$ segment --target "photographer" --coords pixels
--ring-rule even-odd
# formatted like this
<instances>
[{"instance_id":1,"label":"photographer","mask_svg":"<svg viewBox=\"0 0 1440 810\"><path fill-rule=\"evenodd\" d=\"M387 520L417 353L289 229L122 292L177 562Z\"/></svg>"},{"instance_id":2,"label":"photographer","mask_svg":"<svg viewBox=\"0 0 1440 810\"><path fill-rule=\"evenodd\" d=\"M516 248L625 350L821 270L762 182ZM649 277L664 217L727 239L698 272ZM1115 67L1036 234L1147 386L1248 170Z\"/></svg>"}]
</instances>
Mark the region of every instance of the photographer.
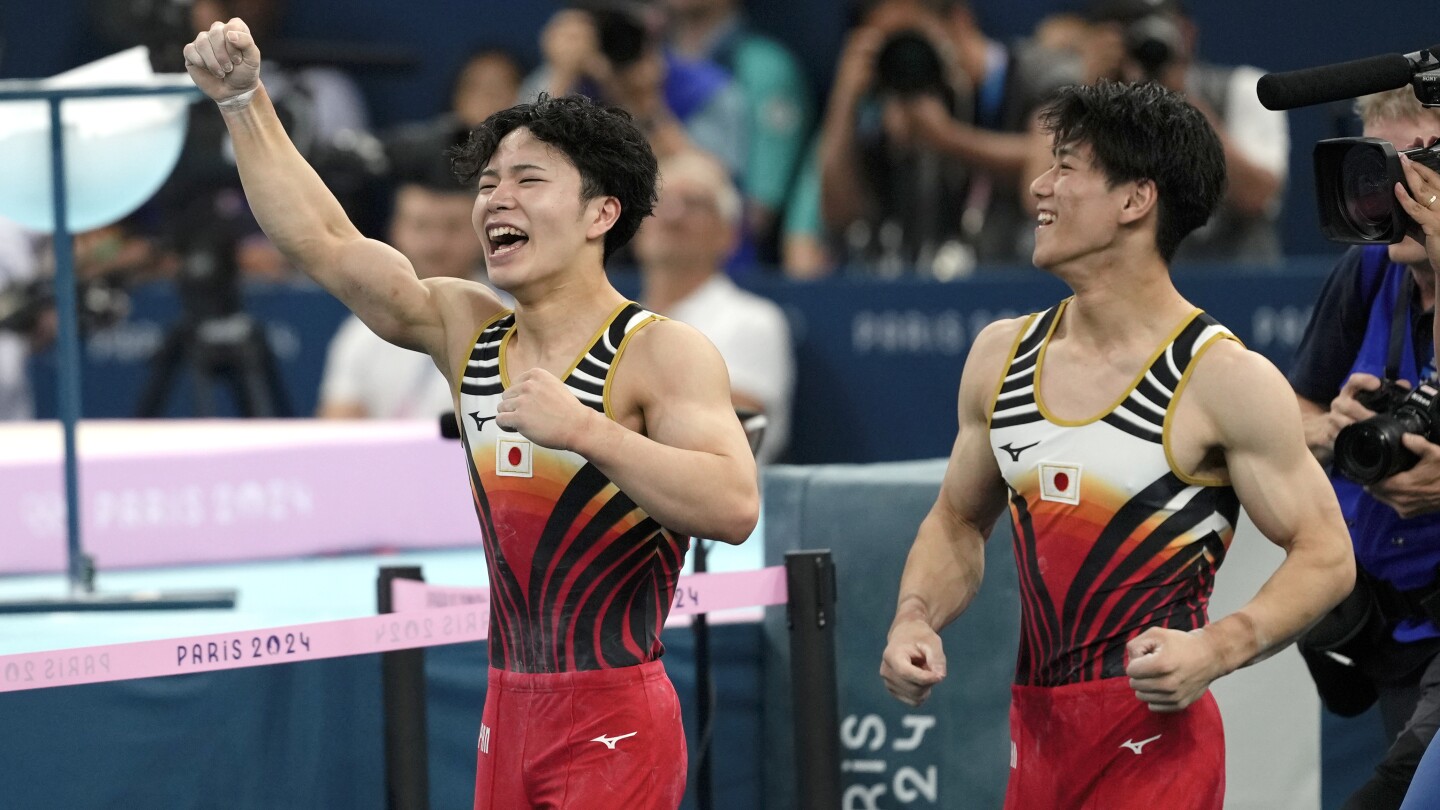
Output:
<instances>
[{"instance_id":1,"label":"photographer","mask_svg":"<svg viewBox=\"0 0 1440 810\"><path fill-rule=\"evenodd\" d=\"M1286 177L1289 146L1288 124L1284 113L1267 110L1259 103L1256 87L1262 72L1254 67L1212 65L1196 59L1197 27L1179 0L1093 0L1086 15L1098 27L1118 30L1120 36L1095 40L1119 46L1110 58L1112 77L1131 82L1154 81L1186 95L1188 100L1204 113L1222 140L1229 183L1225 200L1209 223L1196 231L1176 255L1176 262L1233 262L1274 265L1283 257L1277 225Z\"/></svg>"},{"instance_id":2,"label":"photographer","mask_svg":"<svg viewBox=\"0 0 1440 810\"><path fill-rule=\"evenodd\" d=\"M1030 115L1051 90L1079 80L1078 67L1062 55L1021 44L1008 47L985 36L968 4L959 0L884 0L870 8L851 32L840 59L820 135L821 213L827 234L841 244L847 261L867 264L883 276L899 275L914 267L939 279L968 274L977 263L1018 263L1028 257L1034 224L1020 204L1021 174L1042 138Z\"/></svg>"},{"instance_id":3,"label":"photographer","mask_svg":"<svg viewBox=\"0 0 1440 810\"><path fill-rule=\"evenodd\" d=\"M681 59L664 47L661 20L653 10L622 0L593 0L574 3L553 16L540 34L544 64L526 78L520 89L521 102L533 101L542 91L559 98L575 92L627 110L646 134L654 151L661 157L697 147L719 157L734 177L742 176L748 155L746 140L746 112L743 98L729 73L709 61Z\"/></svg>"},{"instance_id":4,"label":"photographer","mask_svg":"<svg viewBox=\"0 0 1440 810\"><path fill-rule=\"evenodd\" d=\"M493 113L516 104L523 73L515 57L504 49L483 48L470 52L454 75L447 109L434 117L422 121L403 124L390 132L383 138L389 163L390 179L398 185L413 177L427 177L438 172L449 173L449 150L463 144L471 132Z\"/></svg>"},{"instance_id":5,"label":"photographer","mask_svg":"<svg viewBox=\"0 0 1440 810\"><path fill-rule=\"evenodd\" d=\"M1368 634L1359 620L1353 636L1374 642L1347 646L1344 653L1356 667L1339 667L1314 644L1301 644L1328 707L1346 715L1358 714L1377 699L1392 746L1368 783L1349 799L1346 808L1399 807L1420 757L1440 726L1440 631L1422 600L1440 592L1440 447L1419 435L1405 434L1403 446L1420 458L1414 467L1365 487L1332 472L1332 482L1350 528L1361 576L1349 604L1373 610ZM1440 177L1422 167L1408 166L1406 179L1417 198L1398 191L1403 207L1428 235L1428 248L1412 237L1391 245L1371 245L1349 249L1326 280L1289 375L1304 418L1307 443L1322 462L1332 461L1337 434L1346 426L1376 415L1357 399L1380 387L1382 377L1391 376L1411 388L1434 377L1435 260L1440 256L1440 206L1425 208L1440 188ZM1440 135L1440 110L1421 107L1410 87L1360 98L1356 105L1367 136L1389 141L1398 149L1427 144Z\"/></svg>"}]
</instances>

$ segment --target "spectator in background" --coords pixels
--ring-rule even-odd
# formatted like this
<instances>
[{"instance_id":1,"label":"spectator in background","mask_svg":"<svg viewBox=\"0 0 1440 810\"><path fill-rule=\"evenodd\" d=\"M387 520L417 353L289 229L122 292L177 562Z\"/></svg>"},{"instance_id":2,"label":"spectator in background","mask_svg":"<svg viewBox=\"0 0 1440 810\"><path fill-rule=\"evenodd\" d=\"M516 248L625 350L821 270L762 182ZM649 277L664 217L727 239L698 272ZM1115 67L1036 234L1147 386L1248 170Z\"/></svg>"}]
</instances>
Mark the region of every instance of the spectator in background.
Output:
<instances>
[{"instance_id":1,"label":"spectator in background","mask_svg":"<svg viewBox=\"0 0 1440 810\"><path fill-rule=\"evenodd\" d=\"M774 265L781 255L776 246L777 226L805 154L813 121L813 102L798 60L783 44L749 29L736 0L666 0L670 49L684 59L712 61L732 74L742 95L746 109L748 153L740 184L746 198L746 222L763 260Z\"/></svg>"},{"instance_id":2,"label":"spectator in background","mask_svg":"<svg viewBox=\"0 0 1440 810\"><path fill-rule=\"evenodd\" d=\"M736 410L765 414L768 424L756 458L762 463L772 461L783 451L788 438L794 369L790 332L783 311L771 301L738 288L722 269L739 236L743 207L741 195L719 162L702 152L690 151L665 157L660 162L661 188L653 216L645 221L635 239L642 283L641 306L695 327L719 349L729 372L732 400Z\"/></svg>"},{"instance_id":3,"label":"spectator in background","mask_svg":"<svg viewBox=\"0 0 1440 810\"><path fill-rule=\"evenodd\" d=\"M576 92L629 111L648 138L658 157L698 147L719 157L733 177L743 176L748 155L745 101L730 74L710 61L685 59L664 47L660 16L635 3L597 1L559 11L547 24L540 37L544 64L525 79L520 92L521 102L533 101L542 91L557 97Z\"/></svg>"},{"instance_id":4,"label":"spectator in background","mask_svg":"<svg viewBox=\"0 0 1440 810\"><path fill-rule=\"evenodd\" d=\"M822 217L828 233L843 240L847 260L872 263L884 275L896 275L911 266L941 279L967 274L977 263L1012 263L1026 259L1032 238L1032 222L1019 202L1021 175L1042 137L1032 114L1052 89L1075 81L1079 70L1068 57L1021 42L1007 47L984 35L969 4L960 0L883 0L866 11L861 24L852 31L842 54L821 131L820 164Z\"/></svg>"},{"instance_id":5,"label":"spectator in background","mask_svg":"<svg viewBox=\"0 0 1440 810\"><path fill-rule=\"evenodd\" d=\"M322 381L317 415L324 418L427 418L454 409L453 397L445 378L428 355L401 348L378 337L353 314L343 322L330 343ZM396 192L390 230L390 243L409 259L421 279L441 277L472 279L483 278L483 248L471 220L475 192L452 181L441 185L412 180L401 184Z\"/></svg>"},{"instance_id":6,"label":"spectator in background","mask_svg":"<svg viewBox=\"0 0 1440 810\"><path fill-rule=\"evenodd\" d=\"M392 176L399 178L422 176L449 176L449 150L463 143L471 131L493 113L517 104L522 73L519 63L509 52L499 49L478 49L469 54L455 76L447 110L432 119L400 126L384 140Z\"/></svg>"},{"instance_id":7,"label":"spectator in background","mask_svg":"<svg viewBox=\"0 0 1440 810\"><path fill-rule=\"evenodd\" d=\"M1289 146L1288 123L1284 113L1265 109L1259 102L1256 89L1262 70L1248 66L1218 66L1199 61L1196 48L1198 29L1180 0L1093 0L1087 13L1092 23L1112 30L1099 41L1121 46L1110 56L1110 76L1127 81L1154 81L1182 93L1205 114L1221 138L1225 153L1229 185L1224 202L1209 223L1188 238L1175 258L1178 263L1201 261L1277 265L1283 257L1277 225L1287 173Z\"/></svg>"},{"instance_id":8,"label":"spectator in background","mask_svg":"<svg viewBox=\"0 0 1440 810\"><path fill-rule=\"evenodd\" d=\"M177 255L181 284L198 288L230 288L244 278L276 281L289 279L293 269L261 232L246 204L229 137L220 115L209 105L192 106L186 144L176 168L151 205L151 216L163 249ZM334 66L286 64L281 58L266 61L266 85L292 139L332 190L362 231L372 234L384 228L381 179L386 168L383 147L370 133L370 113L358 86L348 74ZM284 12L284 0L194 0L186 26L186 41L212 21L244 17L258 38L276 41ZM170 70L181 71L175 47L166 55L178 62Z\"/></svg>"},{"instance_id":9,"label":"spectator in background","mask_svg":"<svg viewBox=\"0 0 1440 810\"><path fill-rule=\"evenodd\" d=\"M781 268L785 277L796 280L812 280L830 275L835 269L836 261L827 239L821 213L821 193L819 143L815 138L809 147L787 202L781 226Z\"/></svg>"},{"instance_id":10,"label":"spectator in background","mask_svg":"<svg viewBox=\"0 0 1440 810\"><path fill-rule=\"evenodd\" d=\"M1427 745L1432 745L1440 724L1440 627L1424 604L1440 590L1440 446L1408 432L1403 445L1419 457L1415 466L1364 486L1336 472L1330 476L1350 530L1358 567L1355 600L1374 600L1374 623L1348 634L1357 642L1338 651L1355 666L1339 666L1318 643L1300 645L1328 707L1345 714L1358 714L1377 700L1390 748L1370 779L1343 805L1348 810L1398 807ZM1434 319L1437 269L1440 264L1440 203L1425 209L1412 202L1411 216L1432 234L1422 243L1410 236L1395 244L1349 248L1326 280L1288 376L1297 395L1308 445L1321 462L1330 462L1339 430L1373 414L1356 396L1379 387L1395 354L1393 377L1412 387L1435 376ZM1359 99L1356 105L1366 136L1388 140L1399 150L1440 138L1440 110L1422 107L1409 86ZM1421 203L1440 191L1440 183L1426 183L1435 191L1421 191L1412 173L1407 181ZM1340 610L1326 624L1343 618Z\"/></svg>"},{"instance_id":11,"label":"spectator in background","mask_svg":"<svg viewBox=\"0 0 1440 810\"><path fill-rule=\"evenodd\" d=\"M11 327L0 327L0 421L34 419L34 405L26 365L32 342L32 334L15 330L20 326L16 324ZM36 277L38 264L36 252L30 236L14 223L0 218L0 323L4 322L7 315L16 314L23 304L21 291Z\"/></svg>"}]
</instances>

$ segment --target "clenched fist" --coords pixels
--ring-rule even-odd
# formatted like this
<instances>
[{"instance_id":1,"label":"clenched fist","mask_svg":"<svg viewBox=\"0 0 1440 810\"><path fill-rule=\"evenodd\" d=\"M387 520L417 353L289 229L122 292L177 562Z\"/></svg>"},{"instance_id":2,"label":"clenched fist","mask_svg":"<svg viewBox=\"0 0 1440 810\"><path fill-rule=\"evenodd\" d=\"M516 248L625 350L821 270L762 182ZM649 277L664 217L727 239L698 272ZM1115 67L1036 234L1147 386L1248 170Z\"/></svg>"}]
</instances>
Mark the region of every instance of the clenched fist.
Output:
<instances>
[{"instance_id":1,"label":"clenched fist","mask_svg":"<svg viewBox=\"0 0 1440 810\"><path fill-rule=\"evenodd\" d=\"M239 18L233 18L226 23L214 22L208 30L200 32L192 42L186 45L183 52L187 72L198 87L213 100L224 105L243 97L246 101L258 86L261 58L260 52L250 33L248 26Z\"/></svg>"},{"instance_id":2,"label":"clenched fist","mask_svg":"<svg viewBox=\"0 0 1440 810\"><path fill-rule=\"evenodd\" d=\"M899 700L913 707L919 706L927 699L933 687L945 678L947 665L940 636L926 623L918 620L901 622L891 629L883 658L880 673L888 691Z\"/></svg>"},{"instance_id":3,"label":"clenched fist","mask_svg":"<svg viewBox=\"0 0 1440 810\"><path fill-rule=\"evenodd\" d=\"M1125 671L1137 696L1155 712L1179 712L1203 696L1212 681L1224 674L1220 658L1203 629L1188 631L1152 627L1134 638L1126 645L1129 661Z\"/></svg>"},{"instance_id":4,"label":"clenched fist","mask_svg":"<svg viewBox=\"0 0 1440 810\"><path fill-rule=\"evenodd\" d=\"M497 424L503 429L520 432L531 441L548 448L572 451L599 413L584 404L553 374L541 368L532 368L519 375L504 392L497 408Z\"/></svg>"}]
</instances>

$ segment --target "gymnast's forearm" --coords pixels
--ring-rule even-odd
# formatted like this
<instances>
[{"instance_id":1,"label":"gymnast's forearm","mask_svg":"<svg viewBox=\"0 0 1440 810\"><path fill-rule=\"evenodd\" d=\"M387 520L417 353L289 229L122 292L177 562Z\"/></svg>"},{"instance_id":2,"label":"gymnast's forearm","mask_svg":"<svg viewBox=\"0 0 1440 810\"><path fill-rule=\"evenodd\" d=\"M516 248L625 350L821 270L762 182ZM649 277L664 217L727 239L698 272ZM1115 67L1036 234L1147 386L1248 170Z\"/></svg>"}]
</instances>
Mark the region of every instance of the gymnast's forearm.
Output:
<instances>
[{"instance_id":1,"label":"gymnast's forearm","mask_svg":"<svg viewBox=\"0 0 1440 810\"><path fill-rule=\"evenodd\" d=\"M337 276L345 270L336 259L346 243L364 239L351 222L341 205L293 144L278 117L263 84L259 85L250 103L233 109L221 108L232 139L244 191L256 219L273 244L296 265L329 290L342 281Z\"/></svg>"},{"instance_id":2,"label":"gymnast's forearm","mask_svg":"<svg viewBox=\"0 0 1440 810\"><path fill-rule=\"evenodd\" d=\"M911 620L921 620L937 631L947 626L963 613L978 593L984 574L984 539L986 532L960 519L938 504L922 523L908 557L901 580L895 623Z\"/></svg>"}]
</instances>

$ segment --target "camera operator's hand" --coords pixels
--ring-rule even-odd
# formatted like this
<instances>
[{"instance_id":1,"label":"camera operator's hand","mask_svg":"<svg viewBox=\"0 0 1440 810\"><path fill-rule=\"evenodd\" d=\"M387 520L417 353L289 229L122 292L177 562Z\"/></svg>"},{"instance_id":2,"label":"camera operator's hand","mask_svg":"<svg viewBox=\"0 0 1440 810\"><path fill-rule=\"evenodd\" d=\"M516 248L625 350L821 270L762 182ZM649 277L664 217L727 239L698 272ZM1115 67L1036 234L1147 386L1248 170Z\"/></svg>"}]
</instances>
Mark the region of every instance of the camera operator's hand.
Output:
<instances>
[{"instance_id":1,"label":"camera operator's hand","mask_svg":"<svg viewBox=\"0 0 1440 810\"><path fill-rule=\"evenodd\" d=\"M1360 393L1378 390L1383 386L1380 378L1366 373L1355 373L1348 378L1337 397L1332 401L1330 411L1336 423L1336 432L1350 424L1368 419L1377 414L1363 404L1356 398ZM1408 381L1400 380L1396 383L1409 388Z\"/></svg>"},{"instance_id":2,"label":"camera operator's hand","mask_svg":"<svg viewBox=\"0 0 1440 810\"><path fill-rule=\"evenodd\" d=\"M852 103L862 97L872 86L875 76L875 62L888 34L881 28L864 26L855 29L850 33L841 55L832 89L833 97Z\"/></svg>"},{"instance_id":3,"label":"camera operator's hand","mask_svg":"<svg viewBox=\"0 0 1440 810\"><path fill-rule=\"evenodd\" d=\"M598 33L592 16L586 10L566 9L554 14L541 32L541 52L552 72L550 92L554 95L566 95L583 78L589 77L601 80L609 78L609 63L600 52Z\"/></svg>"},{"instance_id":4,"label":"camera operator's hand","mask_svg":"<svg viewBox=\"0 0 1440 810\"><path fill-rule=\"evenodd\" d=\"M1373 375L1358 373L1347 379L1338 396L1333 399L1327 408L1322 404L1301 398L1302 423L1307 446L1321 463L1328 463L1333 453L1334 442L1339 432L1348 425L1371 417L1375 414L1355 398L1359 392L1377 390L1381 385L1381 380Z\"/></svg>"},{"instance_id":5,"label":"camera operator's hand","mask_svg":"<svg viewBox=\"0 0 1440 810\"><path fill-rule=\"evenodd\" d=\"M192 42L186 45L183 52L187 72L198 88L213 100L222 104L244 98L258 86L261 61L260 52L250 33L248 26L240 18L233 18L226 23L214 22L208 30L199 33Z\"/></svg>"},{"instance_id":6,"label":"camera operator's hand","mask_svg":"<svg viewBox=\"0 0 1440 810\"><path fill-rule=\"evenodd\" d=\"M1402 519L1440 511L1440 446L1432 443L1417 434L1406 433L1402 437L1403 445L1420 458L1415 466L1408 470L1398 473L1367 488L1367 492L1378 500L1394 509Z\"/></svg>"},{"instance_id":7,"label":"camera operator's hand","mask_svg":"<svg viewBox=\"0 0 1440 810\"><path fill-rule=\"evenodd\" d=\"M1397 183L1395 190L1397 200L1414 221L1420 233L1412 235L1425 244L1432 267L1440 273L1440 174L1423 165L1416 163L1402 154L1401 163L1410 191L1406 191L1404 185Z\"/></svg>"}]
</instances>

